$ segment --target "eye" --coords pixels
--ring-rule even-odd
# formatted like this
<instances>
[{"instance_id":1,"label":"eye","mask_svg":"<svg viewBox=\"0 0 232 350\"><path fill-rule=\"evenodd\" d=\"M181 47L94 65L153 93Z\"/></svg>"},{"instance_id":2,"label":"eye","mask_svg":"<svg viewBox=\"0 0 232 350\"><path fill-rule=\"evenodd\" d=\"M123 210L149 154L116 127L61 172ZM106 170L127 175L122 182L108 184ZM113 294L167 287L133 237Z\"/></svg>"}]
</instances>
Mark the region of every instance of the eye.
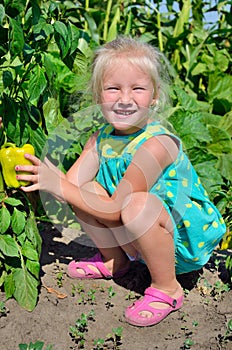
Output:
<instances>
[{"instance_id":1,"label":"eye","mask_svg":"<svg viewBox=\"0 0 232 350\"><path fill-rule=\"evenodd\" d=\"M137 86L132 89L135 91L145 91L146 89L145 88L140 86Z\"/></svg>"},{"instance_id":2,"label":"eye","mask_svg":"<svg viewBox=\"0 0 232 350\"><path fill-rule=\"evenodd\" d=\"M108 86L104 87L104 90L107 91L117 91L120 89L118 87L114 86Z\"/></svg>"}]
</instances>

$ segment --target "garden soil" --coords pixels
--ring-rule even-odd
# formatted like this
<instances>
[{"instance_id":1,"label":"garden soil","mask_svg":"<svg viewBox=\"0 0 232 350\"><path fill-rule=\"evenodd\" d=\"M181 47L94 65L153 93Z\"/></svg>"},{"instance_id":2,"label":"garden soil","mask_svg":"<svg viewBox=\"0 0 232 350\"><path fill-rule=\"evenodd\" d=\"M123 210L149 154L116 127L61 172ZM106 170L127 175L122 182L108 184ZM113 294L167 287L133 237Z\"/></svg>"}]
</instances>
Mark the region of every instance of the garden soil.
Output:
<instances>
[{"instance_id":1,"label":"garden soil","mask_svg":"<svg viewBox=\"0 0 232 350\"><path fill-rule=\"evenodd\" d=\"M62 231L47 224L41 232L43 243L41 262L41 285L37 305L33 311L29 312L21 308L13 298L5 302L6 314L0 317L0 350L19 350L19 344L35 343L39 341L44 343L43 350L52 345L52 350L68 350L75 349L98 350L103 349L126 350L152 350L156 349L165 350L183 349L204 350L232 350L232 334L228 332L228 323L232 318L232 291L225 290L226 272L224 265L224 254L229 252L216 251L209 263L200 271L189 274L183 275L179 279L185 291L185 301L182 309L172 313L162 322L154 326L145 328L135 327L126 323L124 317L124 309L143 294L145 288L149 286L150 280L149 274L145 266L137 262L131 264L131 268L127 275L117 280L101 280L83 281L70 279L66 273L67 265L71 260L90 256L96 253L96 247L89 247L88 237L80 231L78 235L71 230L66 229ZM89 317L82 334L82 342L79 333L85 316ZM0 293L0 300L4 301L4 294Z\"/></svg>"}]
</instances>

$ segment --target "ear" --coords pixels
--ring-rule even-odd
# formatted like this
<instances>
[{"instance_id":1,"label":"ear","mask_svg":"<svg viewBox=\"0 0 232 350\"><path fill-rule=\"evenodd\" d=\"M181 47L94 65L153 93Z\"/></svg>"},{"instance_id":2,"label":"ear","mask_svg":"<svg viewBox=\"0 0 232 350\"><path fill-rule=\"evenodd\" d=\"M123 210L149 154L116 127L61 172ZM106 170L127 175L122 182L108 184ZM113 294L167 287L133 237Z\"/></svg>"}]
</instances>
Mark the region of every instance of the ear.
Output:
<instances>
[{"instance_id":1,"label":"ear","mask_svg":"<svg viewBox=\"0 0 232 350\"><path fill-rule=\"evenodd\" d=\"M150 106L155 106L157 102L157 98L155 97L154 97L151 102Z\"/></svg>"},{"instance_id":2,"label":"ear","mask_svg":"<svg viewBox=\"0 0 232 350\"><path fill-rule=\"evenodd\" d=\"M156 91L154 91L154 95L151 103L151 106L155 106L157 104L159 97L159 85Z\"/></svg>"}]
</instances>

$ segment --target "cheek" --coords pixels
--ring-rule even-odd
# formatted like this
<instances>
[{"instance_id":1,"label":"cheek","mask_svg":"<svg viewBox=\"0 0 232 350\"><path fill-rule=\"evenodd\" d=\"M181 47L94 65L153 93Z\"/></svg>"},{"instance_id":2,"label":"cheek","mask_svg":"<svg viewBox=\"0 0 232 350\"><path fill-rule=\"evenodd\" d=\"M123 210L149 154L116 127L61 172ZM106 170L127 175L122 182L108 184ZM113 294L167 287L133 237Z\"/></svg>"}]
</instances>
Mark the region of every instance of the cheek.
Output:
<instances>
[{"instance_id":1,"label":"cheek","mask_svg":"<svg viewBox=\"0 0 232 350\"><path fill-rule=\"evenodd\" d=\"M100 99L101 103L104 103L113 102L117 100L117 94L114 94L106 92L102 92Z\"/></svg>"}]
</instances>

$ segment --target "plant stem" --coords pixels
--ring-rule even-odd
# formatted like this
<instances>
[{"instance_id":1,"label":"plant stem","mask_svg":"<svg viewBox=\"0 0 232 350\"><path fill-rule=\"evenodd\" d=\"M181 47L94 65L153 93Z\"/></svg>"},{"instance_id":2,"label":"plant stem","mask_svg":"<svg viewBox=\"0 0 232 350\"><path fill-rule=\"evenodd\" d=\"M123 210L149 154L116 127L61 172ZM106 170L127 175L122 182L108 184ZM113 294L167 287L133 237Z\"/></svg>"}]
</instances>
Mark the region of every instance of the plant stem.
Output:
<instances>
[{"instance_id":1,"label":"plant stem","mask_svg":"<svg viewBox=\"0 0 232 350\"><path fill-rule=\"evenodd\" d=\"M108 0L107 5L106 13L105 18L104 24L103 35L103 40L106 41L108 32L108 26L109 20L112 4L112 0Z\"/></svg>"},{"instance_id":2,"label":"plant stem","mask_svg":"<svg viewBox=\"0 0 232 350\"><path fill-rule=\"evenodd\" d=\"M85 0L85 10L87 14L89 10L89 0ZM88 23L86 19L84 25L85 31L89 30L88 29Z\"/></svg>"}]
</instances>

